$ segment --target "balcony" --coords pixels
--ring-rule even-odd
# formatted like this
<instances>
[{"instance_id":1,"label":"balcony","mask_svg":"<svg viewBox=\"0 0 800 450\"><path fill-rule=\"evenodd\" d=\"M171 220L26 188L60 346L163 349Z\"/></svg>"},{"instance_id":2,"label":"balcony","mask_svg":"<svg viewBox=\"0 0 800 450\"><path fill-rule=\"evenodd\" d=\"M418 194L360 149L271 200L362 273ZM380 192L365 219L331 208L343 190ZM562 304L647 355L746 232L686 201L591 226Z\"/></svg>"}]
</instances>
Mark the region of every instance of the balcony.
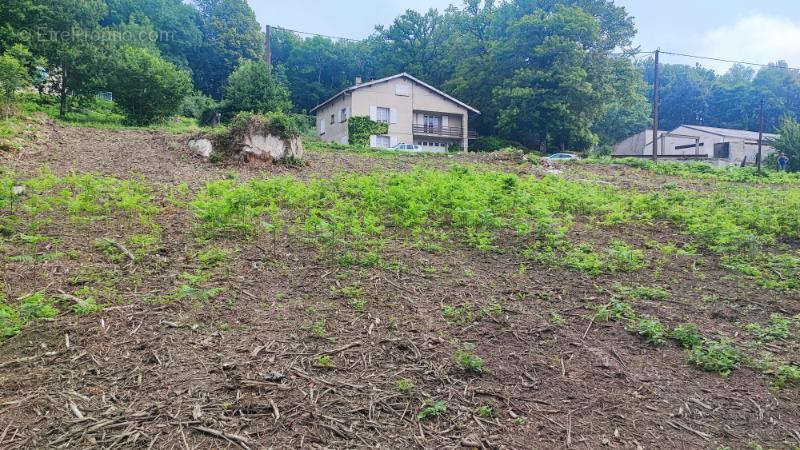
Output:
<instances>
[{"instance_id":1,"label":"balcony","mask_svg":"<svg viewBox=\"0 0 800 450\"><path fill-rule=\"evenodd\" d=\"M462 127L434 127L423 125L413 125L413 134L418 135L424 135L454 138L464 138L464 131ZM473 139L477 138L477 133L469 129L467 137Z\"/></svg>"}]
</instances>

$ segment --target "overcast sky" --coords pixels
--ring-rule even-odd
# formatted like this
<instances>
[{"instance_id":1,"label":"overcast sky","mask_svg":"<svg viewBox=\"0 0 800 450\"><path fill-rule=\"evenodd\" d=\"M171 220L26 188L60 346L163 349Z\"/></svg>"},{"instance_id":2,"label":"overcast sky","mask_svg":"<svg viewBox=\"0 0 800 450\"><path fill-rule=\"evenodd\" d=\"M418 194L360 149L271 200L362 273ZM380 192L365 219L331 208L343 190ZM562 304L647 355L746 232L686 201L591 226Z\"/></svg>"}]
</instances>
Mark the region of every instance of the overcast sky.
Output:
<instances>
[{"instance_id":1,"label":"overcast sky","mask_svg":"<svg viewBox=\"0 0 800 450\"><path fill-rule=\"evenodd\" d=\"M616 0L617 4L624 6L635 19L639 32L635 42L645 50L651 50L657 47L669 51L764 63L785 59L794 67L800 67L800 0L677 0L657 2L650 0ZM461 0L248 0L263 25L270 24L303 31L360 39L369 35L377 24L388 25L407 9L426 10L431 7L442 10L452 3L460 6ZM665 62L694 64L695 60L665 56ZM703 65L722 71L730 65L705 61Z\"/></svg>"}]
</instances>

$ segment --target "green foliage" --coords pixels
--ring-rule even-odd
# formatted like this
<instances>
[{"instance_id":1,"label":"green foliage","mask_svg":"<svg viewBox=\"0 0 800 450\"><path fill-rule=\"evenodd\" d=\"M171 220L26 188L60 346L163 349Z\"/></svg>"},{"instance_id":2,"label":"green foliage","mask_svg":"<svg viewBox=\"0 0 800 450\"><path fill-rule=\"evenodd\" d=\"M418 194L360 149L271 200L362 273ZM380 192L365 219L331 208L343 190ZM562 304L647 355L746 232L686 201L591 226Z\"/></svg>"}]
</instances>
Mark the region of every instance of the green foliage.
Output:
<instances>
[{"instance_id":1,"label":"green foliage","mask_svg":"<svg viewBox=\"0 0 800 450\"><path fill-rule=\"evenodd\" d=\"M479 374L484 371L484 360L478 356L471 352L471 346L465 346L465 348L454 352L453 357L458 366L465 371Z\"/></svg>"},{"instance_id":2,"label":"green foliage","mask_svg":"<svg viewBox=\"0 0 800 450\"><path fill-rule=\"evenodd\" d=\"M661 322L657 319L648 317L644 317L639 319L636 324L636 331L641 336L649 343L655 345L663 345L666 341L667 333L665 328Z\"/></svg>"},{"instance_id":3,"label":"green foliage","mask_svg":"<svg viewBox=\"0 0 800 450\"><path fill-rule=\"evenodd\" d=\"M800 367L793 365L788 365L784 364L777 367L774 376L774 386L780 389L788 385L797 386L795 385L800 385Z\"/></svg>"},{"instance_id":4,"label":"green foliage","mask_svg":"<svg viewBox=\"0 0 800 450\"><path fill-rule=\"evenodd\" d=\"M759 342L771 342L777 340L790 338L791 334L790 326L792 320L778 313L775 313L770 316L770 321L768 325L764 326L757 323L750 323L745 326L745 329L753 335Z\"/></svg>"},{"instance_id":5,"label":"green foliage","mask_svg":"<svg viewBox=\"0 0 800 450\"><path fill-rule=\"evenodd\" d=\"M707 340L700 345L696 345L687 351L687 356L688 362L699 367L703 370L711 372L716 372L723 376L728 376L739 364L741 357L740 353L728 340L711 341Z\"/></svg>"},{"instance_id":6,"label":"green foliage","mask_svg":"<svg viewBox=\"0 0 800 450\"><path fill-rule=\"evenodd\" d=\"M794 118L788 117L783 119L777 132L779 136L771 141L771 145L779 152L783 153L789 158L788 167L788 171L793 172L800 172L800 123Z\"/></svg>"},{"instance_id":7,"label":"green foliage","mask_svg":"<svg viewBox=\"0 0 800 450\"><path fill-rule=\"evenodd\" d=\"M354 146L365 147L369 146L370 135L383 135L388 133L388 124L381 122L372 121L369 117L363 116L356 116L348 118L349 144Z\"/></svg>"},{"instance_id":8,"label":"green foliage","mask_svg":"<svg viewBox=\"0 0 800 450\"><path fill-rule=\"evenodd\" d=\"M73 304L71 308L76 315L81 316L95 313L103 309L102 305L97 304L96 300L92 297L88 297L84 299L81 299Z\"/></svg>"},{"instance_id":9,"label":"green foliage","mask_svg":"<svg viewBox=\"0 0 800 450\"><path fill-rule=\"evenodd\" d=\"M315 362L317 366L326 369L331 369L335 367L333 359L330 355L317 355Z\"/></svg>"},{"instance_id":10,"label":"green foliage","mask_svg":"<svg viewBox=\"0 0 800 450\"><path fill-rule=\"evenodd\" d=\"M395 390L399 393L404 395L408 395L415 389L415 385L414 381L408 378L401 378L395 381Z\"/></svg>"},{"instance_id":11,"label":"green foliage","mask_svg":"<svg viewBox=\"0 0 800 450\"><path fill-rule=\"evenodd\" d=\"M439 417L447 412L447 408L445 402L441 401L437 401L431 406L421 409L417 417L420 421L433 419Z\"/></svg>"},{"instance_id":12,"label":"green foliage","mask_svg":"<svg viewBox=\"0 0 800 450\"><path fill-rule=\"evenodd\" d=\"M12 52L9 51L0 55L0 106L3 119L11 115L11 110L16 99L17 91L30 85L31 79L26 68Z\"/></svg>"},{"instance_id":13,"label":"green foliage","mask_svg":"<svg viewBox=\"0 0 800 450\"><path fill-rule=\"evenodd\" d=\"M225 249L212 246L197 253L196 257L202 266L207 268L225 265L228 261L230 252Z\"/></svg>"},{"instance_id":14,"label":"green foliage","mask_svg":"<svg viewBox=\"0 0 800 450\"><path fill-rule=\"evenodd\" d=\"M702 179L753 184L760 183L789 184L800 184L800 176L795 174L779 172L770 167L764 167L764 171L760 175L754 167L741 167L735 166L717 167L701 162L685 162L663 161L656 162L643 158L621 158L595 157L576 161L580 164L618 164L650 171L656 174L674 176L693 179Z\"/></svg>"},{"instance_id":15,"label":"green foliage","mask_svg":"<svg viewBox=\"0 0 800 450\"><path fill-rule=\"evenodd\" d=\"M218 107L218 103L211 98L201 93L196 93L186 97L183 101L178 109L179 114L186 117L190 117L196 119L200 119L203 113L208 110L212 110Z\"/></svg>"},{"instance_id":16,"label":"green foliage","mask_svg":"<svg viewBox=\"0 0 800 450\"><path fill-rule=\"evenodd\" d=\"M684 349L691 349L702 344L704 340L698 329L697 325L692 323L686 323L676 326L672 332L671 337L677 341Z\"/></svg>"},{"instance_id":17,"label":"green foliage","mask_svg":"<svg viewBox=\"0 0 800 450\"><path fill-rule=\"evenodd\" d=\"M445 319L447 320L463 326L472 323L474 320L474 316L472 310L467 304L457 306L445 305L442 308L442 313Z\"/></svg>"},{"instance_id":18,"label":"green foliage","mask_svg":"<svg viewBox=\"0 0 800 450\"><path fill-rule=\"evenodd\" d=\"M19 333L23 329L25 325L34 320L54 318L59 314L59 310L55 307L52 299L46 298L43 292L37 292L22 299L18 307L6 304L5 294L0 293L0 340L12 337Z\"/></svg>"},{"instance_id":19,"label":"green foliage","mask_svg":"<svg viewBox=\"0 0 800 450\"><path fill-rule=\"evenodd\" d=\"M665 300L670 295L667 291L660 287L656 286L639 286L621 289L623 292L633 298L643 300Z\"/></svg>"},{"instance_id":20,"label":"green foliage","mask_svg":"<svg viewBox=\"0 0 800 450\"><path fill-rule=\"evenodd\" d=\"M484 405L477 408L476 412L480 417L487 418L491 417L493 414L493 409L488 406Z\"/></svg>"},{"instance_id":21,"label":"green foliage","mask_svg":"<svg viewBox=\"0 0 800 450\"><path fill-rule=\"evenodd\" d=\"M496 136L491 135L489 136L481 136L470 143L469 150L475 152L492 152L508 148L522 148L521 144Z\"/></svg>"},{"instance_id":22,"label":"green foliage","mask_svg":"<svg viewBox=\"0 0 800 450\"><path fill-rule=\"evenodd\" d=\"M195 74L195 83L199 90L216 99L221 99L224 89L225 81L242 60L261 60L264 54L264 39L262 29L257 20L255 14L245 0L199 0L194 2L199 12L199 21L202 34L202 42L190 55L192 67Z\"/></svg>"},{"instance_id":23,"label":"green foliage","mask_svg":"<svg viewBox=\"0 0 800 450\"><path fill-rule=\"evenodd\" d=\"M150 49L127 47L117 53L114 59L114 68L107 85L113 91L115 102L126 112L126 120L133 125L148 125L165 120L177 112L178 107L192 89L191 79L188 73L180 70L176 66L162 58Z\"/></svg>"},{"instance_id":24,"label":"green foliage","mask_svg":"<svg viewBox=\"0 0 800 450\"><path fill-rule=\"evenodd\" d=\"M225 103L231 106L233 111L244 111L265 114L275 112L286 112L292 109L288 89L277 80L274 73L263 60L242 60L237 68L228 78L225 90Z\"/></svg>"},{"instance_id":25,"label":"green foliage","mask_svg":"<svg viewBox=\"0 0 800 450\"><path fill-rule=\"evenodd\" d=\"M610 303L598 307L595 317L598 321L633 321L637 318L635 312L631 305L616 299L612 299Z\"/></svg>"}]
</instances>

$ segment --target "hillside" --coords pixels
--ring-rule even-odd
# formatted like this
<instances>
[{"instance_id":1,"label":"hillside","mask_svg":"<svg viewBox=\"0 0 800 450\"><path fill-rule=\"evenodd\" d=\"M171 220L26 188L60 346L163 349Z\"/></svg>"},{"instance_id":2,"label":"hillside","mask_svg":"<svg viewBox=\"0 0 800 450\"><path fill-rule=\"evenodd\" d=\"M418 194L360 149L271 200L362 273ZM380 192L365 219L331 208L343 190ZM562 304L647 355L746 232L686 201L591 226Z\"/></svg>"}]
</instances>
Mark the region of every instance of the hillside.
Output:
<instances>
[{"instance_id":1,"label":"hillside","mask_svg":"<svg viewBox=\"0 0 800 450\"><path fill-rule=\"evenodd\" d=\"M800 184L792 178L734 181L727 173L661 172L618 164L570 164L549 172L533 159L510 153L418 156L322 149L308 152L302 164L270 166L204 162L186 150L187 136L156 131L71 128L47 120L40 126L34 143L18 152L0 152L0 259L0 447L245 448L378 448L494 448L611 447L648 448L791 447L800 445Z\"/></svg>"}]
</instances>

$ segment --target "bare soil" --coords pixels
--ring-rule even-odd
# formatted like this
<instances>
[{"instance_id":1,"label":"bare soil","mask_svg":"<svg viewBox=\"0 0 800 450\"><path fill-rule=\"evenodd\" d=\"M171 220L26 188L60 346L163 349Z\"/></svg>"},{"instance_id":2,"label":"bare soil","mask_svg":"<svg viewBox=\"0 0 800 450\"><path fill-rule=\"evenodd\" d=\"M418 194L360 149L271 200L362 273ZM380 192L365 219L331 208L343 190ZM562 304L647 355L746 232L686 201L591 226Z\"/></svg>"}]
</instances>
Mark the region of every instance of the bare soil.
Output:
<instances>
[{"instance_id":1,"label":"bare soil","mask_svg":"<svg viewBox=\"0 0 800 450\"><path fill-rule=\"evenodd\" d=\"M289 236L218 243L235 252L227 267L213 269L212 284L225 292L211 301L160 302L181 284L179 274L199 268L193 256L201 247L190 232L189 214L161 199L164 209L158 218L164 236L161 251L144 261L113 263L89 244L95 235L122 233L113 229L80 230L68 222L48 224L48 232L62 236L54 248L80 249L78 258L31 263L4 261L0 273L12 299L43 288L51 295L86 285L113 293L114 303L98 313L80 317L65 313L52 321L38 321L0 345L0 448L216 448L240 446L244 448L601 448L743 448L754 442L770 449L800 446L800 390L773 388L763 374L741 367L728 378L688 366L683 351L674 344L650 346L620 323L596 323L592 318L595 305L605 303L618 285L661 286L671 294L666 301L636 301L637 311L658 317L669 326L692 320L710 334L741 335L740 322L766 321L771 313L800 314L800 294L767 291L725 271L715 255L665 256L653 248L646 251L649 270L596 277L527 262L514 252L483 252L457 246L432 254L398 241L389 243L382 257L405 265L405 270L342 266L313 247ZM453 164L477 163L516 173L538 173L530 164L495 155L373 157L335 152L310 152L305 167L260 167L208 164L189 154L179 136L133 131L112 132L48 125L41 146L1 158L0 163L21 175L34 175L45 166L57 173L92 171L124 178L140 176L153 185L187 183L192 190L233 170L245 177L291 174L301 178L325 177L344 171L409 170L418 165L445 168ZM577 224L571 238L601 244L619 238L645 249L648 242L685 244L688 238L663 223L619 229ZM592 174L629 189L649 189L665 180L610 175L605 168L583 167L564 175L582 179ZM470 342L486 364L483 374L468 374L455 364L452 353ZM771 343L773 353L798 364L800 345L796 339ZM460 324L443 317L442 306L468 305L474 319ZM336 292L347 286L358 286L367 305L362 313ZM448 412L430 421L417 420L419 410L435 401L444 401ZM394 388L398 378L413 379L416 389L405 395ZM519 248L525 243L503 236L502 248ZM319 355L331 356L332 367L321 367ZM476 409L488 405L493 413L483 418ZM495 303L504 307L501 315L490 314Z\"/></svg>"}]
</instances>

